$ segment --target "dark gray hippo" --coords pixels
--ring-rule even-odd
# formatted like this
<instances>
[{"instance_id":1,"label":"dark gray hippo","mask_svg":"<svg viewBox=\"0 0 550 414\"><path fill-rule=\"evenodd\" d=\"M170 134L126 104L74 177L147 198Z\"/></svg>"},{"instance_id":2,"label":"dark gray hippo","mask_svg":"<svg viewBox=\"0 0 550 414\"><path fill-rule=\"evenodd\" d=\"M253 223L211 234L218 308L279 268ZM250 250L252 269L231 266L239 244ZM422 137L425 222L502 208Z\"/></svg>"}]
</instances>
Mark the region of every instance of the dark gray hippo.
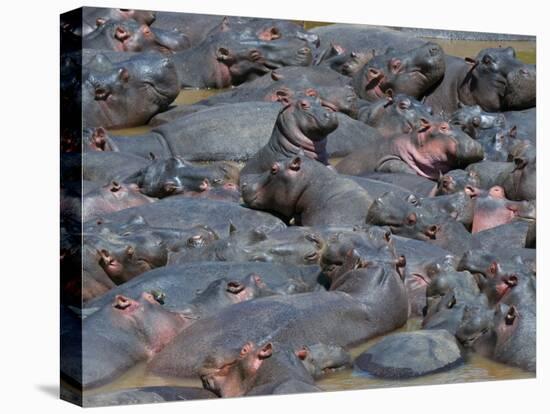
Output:
<instances>
[{"instance_id":1,"label":"dark gray hippo","mask_svg":"<svg viewBox=\"0 0 550 414\"><path fill-rule=\"evenodd\" d=\"M236 262L263 262L302 265L310 265L319 263L326 244L322 236L313 228L294 226L279 231L265 232L260 227L247 232L232 231L227 238L214 242L200 249L184 250L170 255L169 264L182 264L188 262L215 261Z\"/></svg>"},{"instance_id":2,"label":"dark gray hippo","mask_svg":"<svg viewBox=\"0 0 550 414\"><path fill-rule=\"evenodd\" d=\"M386 337L363 353L355 361L355 366L361 370L378 377L396 379L412 378L444 371L458 366L464 361L460 349L454 336L445 330L431 330L425 331L420 331L392 334Z\"/></svg>"},{"instance_id":3,"label":"dark gray hippo","mask_svg":"<svg viewBox=\"0 0 550 414\"><path fill-rule=\"evenodd\" d=\"M183 33L175 31L165 31L158 29L154 29L145 24L141 24L131 19L122 21L118 20L111 20L103 21L91 32L82 39L83 48L101 50L110 50L122 52L142 52L155 51L163 53L169 53L189 47L189 41Z\"/></svg>"},{"instance_id":4,"label":"dark gray hippo","mask_svg":"<svg viewBox=\"0 0 550 414\"><path fill-rule=\"evenodd\" d=\"M235 348L224 346L212 349L210 354L206 356L199 372L204 387L221 397L236 397L246 395L267 395L312 392L321 391L314 383L313 377L306 369L297 355L285 346L280 344L268 342L260 346L251 341L247 341L241 347Z\"/></svg>"},{"instance_id":5,"label":"dark gray hippo","mask_svg":"<svg viewBox=\"0 0 550 414\"><path fill-rule=\"evenodd\" d=\"M82 342L76 343L68 338L65 369L62 373L85 389L97 387L113 380L137 363L149 359L173 339L177 334L190 325L192 320L181 314L173 313L166 310L148 293L143 293L137 300L119 295L110 303L94 314L86 318L82 324Z\"/></svg>"},{"instance_id":6,"label":"dark gray hippo","mask_svg":"<svg viewBox=\"0 0 550 414\"><path fill-rule=\"evenodd\" d=\"M318 343L347 347L369 338L395 329L407 322L408 306L405 289L401 278L394 267L374 265L351 272L348 283L345 275L339 279L340 288L328 292L322 291L284 296L273 296L240 303L215 316L197 321L149 364L149 370L157 374L179 377L192 377L198 374L210 355L216 355L218 349L239 349L248 341L265 346L268 342L281 343L295 350Z\"/></svg>"},{"instance_id":7,"label":"dark gray hippo","mask_svg":"<svg viewBox=\"0 0 550 414\"><path fill-rule=\"evenodd\" d=\"M103 216L102 220L115 222L128 220L135 216L142 216L151 226L181 229L188 229L196 225L206 225L221 237L227 237L231 223L243 230L255 228L261 225L268 231L280 229L286 227L283 222L269 214L245 208L231 202L195 198L169 197L153 203L123 210ZM94 225L93 221L84 225L90 224Z\"/></svg>"},{"instance_id":8,"label":"dark gray hippo","mask_svg":"<svg viewBox=\"0 0 550 414\"><path fill-rule=\"evenodd\" d=\"M119 405L142 404L158 403L172 401L180 401L218 398L215 394L202 388L194 387L147 386L147 387L132 388L115 391L84 396L82 405L85 407L97 407Z\"/></svg>"},{"instance_id":9,"label":"dark gray hippo","mask_svg":"<svg viewBox=\"0 0 550 414\"><path fill-rule=\"evenodd\" d=\"M304 95L286 103L278 116L269 141L263 148L248 161L241 171L241 181L247 174L259 174L271 168L272 164L281 159L295 156L301 153L310 158L318 161L326 165L328 164L328 155L326 149L328 135L338 127L338 119L332 111L323 106L321 100Z\"/></svg>"},{"instance_id":10,"label":"dark gray hippo","mask_svg":"<svg viewBox=\"0 0 550 414\"><path fill-rule=\"evenodd\" d=\"M82 35L85 35L93 31L98 25L105 21L110 20L124 21L125 20L132 20L145 25L150 25L156 20L156 12L146 10L124 9L112 8L90 7L84 7L82 13Z\"/></svg>"},{"instance_id":11,"label":"dark gray hippo","mask_svg":"<svg viewBox=\"0 0 550 414\"><path fill-rule=\"evenodd\" d=\"M260 174L250 174L242 177L240 185L244 202L251 208L275 212L287 220L296 217L296 222L302 225L359 225L365 223L365 219L372 200L368 193L352 180L346 179L325 166L306 157L297 156L281 162L274 162L269 170Z\"/></svg>"},{"instance_id":12,"label":"dark gray hippo","mask_svg":"<svg viewBox=\"0 0 550 414\"><path fill-rule=\"evenodd\" d=\"M249 159L268 143L281 108L281 104L273 102L245 102L216 106L200 110L154 128L149 134L130 136L109 136L109 147L116 151L126 152L147 158L151 152L158 158L164 158L172 156L181 156L190 161L214 161L223 160L244 161ZM331 137L325 145L329 157L344 156L357 149L365 146L379 137L378 133L372 128L341 113L336 113L339 127L331 133ZM330 102L321 101L322 105L327 107L331 106Z\"/></svg>"},{"instance_id":13,"label":"dark gray hippo","mask_svg":"<svg viewBox=\"0 0 550 414\"><path fill-rule=\"evenodd\" d=\"M151 163L151 159L141 157L133 154L120 152L108 151L91 151L83 154L81 167L82 175L82 179L88 181L104 185L112 181L123 182L125 178L144 168Z\"/></svg>"},{"instance_id":14,"label":"dark gray hippo","mask_svg":"<svg viewBox=\"0 0 550 414\"><path fill-rule=\"evenodd\" d=\"M384 27L376 26L345 24L333 24L314 28L311 32L318 35L321 41L319 49L320 54L332 45L336 45L348 53L354 51L367 50L371 51L374 50L375 54L383 54L389 46L399 51L406 51L424 45L425 41L402 33L396 30Z\"/></svg>"},{"instance_id":15,"label":"dark gray hippo","mask_svg":"<svg viewBox=\"0 0 550 414\"><path fill-rule=\"evenodd\" d=\"M202 262L171 266L165 266L145 273L110 291L87 304L87 309L99 309L112 302L117 295L133 297L143 292L153 292L156 297L162 297L163 307L169 310L182 311L187 308L189 303L195 299L198 292L204 291L211 283L224 278L233 279L237 281L243 280L251 274L258 275L276 294L287 294L313 291L317 286L317 279L320 273L320 266L299 266L257 262Z\"/></svg>"},{"instance_id":16,"label":"dark gray hippo","mask_svg":"<svg viewBox=\"0 0 550 414\"><path fill-rule=\"evenodd\" d=\"M466 105L478 105L485 111L494 112L510 110L520 110L534 107L536 99L536 70L534 65L525 64L519 61L513 48L490 48L481 50L474 59L466 58L466 60L451 56L446 56L446 68L444 78L440 85L427 96L425 102L433 108L436 113L442 112L449 116L459 108L459 103Z\"/></svg>"},{"instance_id":17,"label":"dark gray hippo","mask_svg":"<svg viewBox=\"0 0 550 414\"><path fill-rule=\"evenodd\" d=\"M441 80L445 72L445 62L443 50L440 46L434 43L427 43L423 46L404 52L399 52L393 49L389 49L382 55L375 56L359 71L354 75L352 83L359 97L369 101L375 101L386 96L386 92L390 89L393 93L408 95L417 99L421 98Z\"/></svg>"},{"instance_id":18,"label":"dark gray hippo","mask_svg":"<svg viewBox=\"0 0 550 414\"><path fill-rule=\"evenodd\" d=\"M435 180L441 175L453 169L464 167L483 158L483 151L480 144L461 131L453 129L445 122L435 122L424 129L418 130L411 134L401 134L389 139L377 140L374 148L370 147L360 149L349 155L339 162L336 166L337 171L344 174L359 175L369 172L400 172L418 175Z\"/></svg>"},{"instance_id":19,"label":"dark gray hippo","mask_svg":"<svg viewBox=\"0 0 550 414\"><path fill-rule=\"evenodd\" d=\"M168 108L177 96L179 92L178 76L176 71L176 67L170 58L154 54L133 55L129 60L118 63L112 63L104 56L98 55L85 65L82 76L83 82L82 98L83 118L84 126L92 127L119 128L141 125L147 123L152 116Z\"/></svg>"},{"instance_id":20,"label":"dark gray hippo","mask_svg":"<svg viewBox=\"0 0 550 414\"><path fill-rule=\"evenodd\" d=\"M216 88L225 88L233 85L237 85L265 74L274 69L284 66L308 66L312 59L312 52L305 42L297 38L281 39L273 42L260 40L249 36L245 33L219 32L198 45L189 49L175 53L173 57L181 87Z\"/></svg>"}]
</instances>

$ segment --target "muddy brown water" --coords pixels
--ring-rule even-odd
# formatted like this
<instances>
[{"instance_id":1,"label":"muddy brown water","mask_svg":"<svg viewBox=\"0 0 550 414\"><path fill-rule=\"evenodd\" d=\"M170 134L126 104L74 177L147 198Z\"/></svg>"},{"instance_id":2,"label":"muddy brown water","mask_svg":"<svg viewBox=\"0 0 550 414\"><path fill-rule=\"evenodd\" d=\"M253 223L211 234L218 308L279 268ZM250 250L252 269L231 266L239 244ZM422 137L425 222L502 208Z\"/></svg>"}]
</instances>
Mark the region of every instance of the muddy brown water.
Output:
<instances>
[{"instance_id":1,"label":"muddy brown water","mask_svg":"<svg viewBox=\"0 0 550 414\"><path fill-rule=\"evenodd\" d=\"M497 380L535 378L535 374L496 362L478 355L473 354L467 356L464 364L448 371L405 380L392 380L377 378L350 368L326 374L317 384L324 391L335 391L410 386L418 385L449 384ZM183 386L202 387L200 379L182 379L158 376L147 371L146 363L141 363L130 370L113 382L102 387L87 391L85 395L92 395L136 387L155 386ZM350 352L353 358L367 350L381 340L383 336L368 341L359 346L352 348ZM394 332L405 332L420 329L421 320L417 318L410 318L406 325Z\"/></svg>"},{"instance_id":2,"label":"muddy brown water","mask_svg":"<svg viewBox=\"0 0 550 414\"><path fill-rule=\"evenodd\" d=\"M535 374L492 361L476 354L467 356L465 364L449 371L407 380L391 380L376 378L367 374L347 369L328 374L318 382L319 387L328 391L421 385L436 384L447 384L496 380L534 378ZM475 56L481 49L489 47L504 47L511 46L515 48L519 59L527 63L536 63L536 47L535 42L525 41L468 41L435 39L425 38L441 45L446 53L462 57ZM160 377L147 372L145 363L136 366L112 383L94 390L86 391L89 395L134 387L153 386L194 386L201 387L201 382L197 380L184 380L168 377ZM181 91L173 104L178 105L192 104L222 91L218 90L205 89L186 89ZM114 135L133 135L147 133L151 128L146 125L135 127L108 131ZM380 337L369 341L351 350L351 354L355 357L379 341ZM420 328L420 321L412 318L400 331L408 331Z\"/></svg>"}]
</instances>

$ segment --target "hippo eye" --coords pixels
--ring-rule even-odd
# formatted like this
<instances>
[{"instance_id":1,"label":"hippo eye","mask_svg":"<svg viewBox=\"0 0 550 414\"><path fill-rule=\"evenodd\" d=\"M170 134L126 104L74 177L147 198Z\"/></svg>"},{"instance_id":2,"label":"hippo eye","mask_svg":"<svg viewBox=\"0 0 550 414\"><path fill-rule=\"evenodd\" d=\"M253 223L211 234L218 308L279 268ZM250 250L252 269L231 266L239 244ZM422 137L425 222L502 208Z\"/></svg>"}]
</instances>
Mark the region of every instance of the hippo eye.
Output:
<instances>
[{"instance_id":1,"label":"hippo eye","mask_svg":"<svg viewBox=\"0 0 550 414\"><path fill-rule=\"evenodd\" d=\"M390 62L390 66L392 70L392 71L396 72L400 69L401 65L401 61L398 59L394 59Z\"/></svg>"},{"instance_id":2,"label":"hippo eye","mask_svg":"<svg viewBox=\"0 0 550 414\"><path fill-rule=\"evenodd\" d=\"M419 204L419 199L418 201L417 197L412 194L411 194L407 197L407 201L411 204L415 206Z\"/></svg>"},{"instance_id":3,"label":"hippo eye","mask_svg":"<svg viewBox=\"0 0 550 414\"><path fill-rule=\"evenodd\" d=\"M482 59L482 63L486 65L488 65L492 63L492 58L488 55L484 55Z\"/></svg>"},{"instance_id":4,"label":"hippo eye","mask_svg":"<svg viewBox=\"0 0 550 414\"><path fill-rule=\"evenodd\" d=\"M451 299L447 305L447 306L449 309L453 308L456 304L456 299L454 295L453 295Z\"/></svg>"},{"instance_id":5,"label":"hippo eye","mask_svg":"<svg viewBox=\"0 0 550 414\"><path fill-rule=\"evenodd\" d=\"M399 108L404 110L409 109L410 105L410 101L408 100L403 100L399 102L398 106Z\"/></svg>"}]
</instances>

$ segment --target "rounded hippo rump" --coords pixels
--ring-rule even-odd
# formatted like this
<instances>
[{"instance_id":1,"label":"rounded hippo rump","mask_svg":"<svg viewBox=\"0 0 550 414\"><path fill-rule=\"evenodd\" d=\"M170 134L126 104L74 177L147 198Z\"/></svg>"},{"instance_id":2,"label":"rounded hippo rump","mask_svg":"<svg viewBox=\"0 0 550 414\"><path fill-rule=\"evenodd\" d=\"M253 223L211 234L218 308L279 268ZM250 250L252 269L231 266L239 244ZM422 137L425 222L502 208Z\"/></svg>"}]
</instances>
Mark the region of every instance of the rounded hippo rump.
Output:
<instances>
[{"instance_id":1,"label":"rounded hippo rump","mask_svg":"<svg viewBox=\"0 0 550 414\"><path fill-rule=\"evenodd\" d=\"M355 366L359 369L377 377L400 379L416 377L435 373L451 369L461 364L463 360L460 349L454 336L445 330L428 330L403 333L398 333L387 336L358 357L355 361Z\"/></svg>"},{"instance_id":2,"label":"rounded hippo rump","mask_svg":"<svg viewBox=\"0 0 550 414\"><path fill-rule=\"evenodd\" d=\"M111 63L105 56L97 55L84 67L82 92L83 122L85 126L94 127L118 128L134 126L145 124L155 114L164 110L172 103L179 93L178 77L174 63L170 58L152 54L135 55L128 60L118 63Z\"/></svg>"}]
</instances>

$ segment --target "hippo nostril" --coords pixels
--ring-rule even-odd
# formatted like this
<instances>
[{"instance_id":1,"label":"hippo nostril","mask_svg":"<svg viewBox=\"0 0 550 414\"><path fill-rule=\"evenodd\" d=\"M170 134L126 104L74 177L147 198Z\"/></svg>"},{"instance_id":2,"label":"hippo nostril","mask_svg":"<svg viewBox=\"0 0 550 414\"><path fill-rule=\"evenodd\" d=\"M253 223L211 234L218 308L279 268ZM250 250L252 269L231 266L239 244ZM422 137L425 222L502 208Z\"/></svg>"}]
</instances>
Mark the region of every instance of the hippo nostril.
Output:
<instances>
[{"instance_id":1,"label":"hippo nostril","mask_svg":"<svg viewBox=\"0 0 550 414\"><path fill-rule=\"evenodd\" d=\"M439 54L440 50L440 48L436 46L434 46L430 48L429 51L430 56L435 56Z\"/></svg>"},{"instance_id":2,"label":"hippo nostril","mask_svg":"<svg viewBox=\"0 0 550 414\"><path fill-rule=\"evenodd\" d=\"M525 76L529 74L529 71L527 69L523 68L519 70L520 74Z\"/></svg>"},{"instance_id":3,"label":"hippo nostril","mask_svg":"<svg viewBox=\"0 0 550 414\"><path fill-rule=\"evenodd\" d=\"M106 100L109 94L108 90L104 88L100 87L99 87L95 89L95 100Z\"/></svg>"}]
</instances>

